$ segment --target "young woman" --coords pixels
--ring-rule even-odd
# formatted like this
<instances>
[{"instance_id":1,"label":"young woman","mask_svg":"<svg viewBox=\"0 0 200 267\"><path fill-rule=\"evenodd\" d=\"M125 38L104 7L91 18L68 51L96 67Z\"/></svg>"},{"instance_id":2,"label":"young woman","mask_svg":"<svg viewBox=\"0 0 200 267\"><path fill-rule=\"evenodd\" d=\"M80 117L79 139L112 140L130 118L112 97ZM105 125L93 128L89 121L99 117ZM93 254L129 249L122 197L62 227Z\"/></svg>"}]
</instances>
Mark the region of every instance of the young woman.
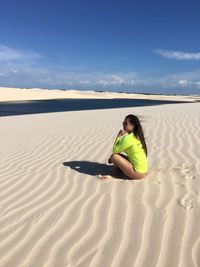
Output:
<instances>
[{"instance_id":1,"label":"young woman","mask_svg":"<svg viewBox=\"0 0 200 267\"><path fill-rule=\"evenodd\" d=\"M123 122L123 130L120 130L116 138L112 149L113 153L108 160L108 163L114 163L115 174L117 168L119 169L127 176L131 179L140 179L145 177L148 171L147 147L143 133L143 130L140 122L137 116L132 114L128 114L125 118ZM100 179L104 179L108 178L108 175L102 175ZM119 153L123 151L128 155L126 156Z\"/></svg>"}]
</instances>

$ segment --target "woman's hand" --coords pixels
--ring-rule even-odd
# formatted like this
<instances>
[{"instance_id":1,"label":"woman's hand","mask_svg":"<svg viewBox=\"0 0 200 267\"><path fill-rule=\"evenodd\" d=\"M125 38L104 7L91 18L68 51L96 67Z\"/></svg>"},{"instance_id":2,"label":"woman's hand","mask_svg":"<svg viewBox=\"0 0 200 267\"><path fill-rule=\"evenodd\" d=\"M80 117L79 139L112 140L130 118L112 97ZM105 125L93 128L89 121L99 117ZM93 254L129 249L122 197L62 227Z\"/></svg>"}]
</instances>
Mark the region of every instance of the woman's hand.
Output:
<instances>
[{"instance_id":1,"label":"woman's hand","mask_svg":"<svg viewBox=\"0 0 200 267\"><path fill-rule=\"evenodd\" d=\"M128 132L124 130L120 130L117 136L121 136L127 133Z\"/></svg>"},{"instance_id":2,"label":"woman's hand","mask_svg":"<svg viewBox=\"0 0 200 267\"><path fill-rule=\"evenodd\" d=\"M112 163L111 158L111 156L108 160L108 163L111 164Z\"/></svg>"}]
</instances>

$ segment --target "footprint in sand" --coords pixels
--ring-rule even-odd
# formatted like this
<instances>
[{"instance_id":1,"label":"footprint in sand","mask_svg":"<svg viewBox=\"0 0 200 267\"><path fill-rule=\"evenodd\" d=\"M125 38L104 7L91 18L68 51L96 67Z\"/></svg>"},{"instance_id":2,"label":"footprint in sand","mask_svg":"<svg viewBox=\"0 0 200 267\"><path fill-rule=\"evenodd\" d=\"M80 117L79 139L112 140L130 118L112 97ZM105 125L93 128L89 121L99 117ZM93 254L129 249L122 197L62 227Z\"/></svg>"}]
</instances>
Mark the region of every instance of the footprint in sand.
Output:
<instances>
[{"instance_id":1,"label":"footprint in sand","mask_svg":"<svg viewBox=\"0 0 200 267\"><path fill-rule=\"evenodd\" d=\"M190 179L191 180L196 178L195 173L195 166L191 164L183 163L175 167L174 168L174 169L178 169L180 173L182 178L184 178L188 180Z\"/></svg>"},{"instance_id":2,"label":"footprint in sand","mask_svg":"<svg viewBox=\"0 0 200 267\"><path fill-rule=\"evenodd\" d=\"M193 172L189 169L182 169L181 171L180 169L181 177L187 179L188 180L192 180L196 178L196 177Z\"/></svg>"},{"instance_id":3,"label":"footprint in sand","mask_svg":"<svg viewBox=\"0 0 200 267\"><path fill-rule=\"evenodd\" d=\"M181 199L180 204L186 209L192 209L194 207L193 200L193 196L188 194L187 194Z\"/></svg>"},{"instance_id":4,"label":"footprint in sand","mask_svg":"<svg viewBox=\"0 0 200 267\"><path fill-rule=\"evenodd\" d=\"M196 178L195 175L191 174L186 174L185 177L187 179L191 179L191 180Z\"/></svg>"}]
</instances>

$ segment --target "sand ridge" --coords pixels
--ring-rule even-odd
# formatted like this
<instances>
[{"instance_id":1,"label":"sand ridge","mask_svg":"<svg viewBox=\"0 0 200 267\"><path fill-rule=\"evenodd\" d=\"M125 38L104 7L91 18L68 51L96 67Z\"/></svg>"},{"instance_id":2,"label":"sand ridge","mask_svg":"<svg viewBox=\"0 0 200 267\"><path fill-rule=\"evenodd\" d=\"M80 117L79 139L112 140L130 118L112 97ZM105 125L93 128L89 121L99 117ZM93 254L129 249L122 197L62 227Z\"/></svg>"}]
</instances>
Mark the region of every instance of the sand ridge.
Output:
<instances>
[{"instance_id":1,"label":"sand ridge","mask_svg":"<svg viewBox=\"0 0 200 267\"><path fill-rule=\"evenodd\" d=\"M182 103L153 106L100 110L91 110L1 117L0 145L1 157L0 180L0 267L7 267L37 267L44 266L53 267L57 266L82 267L119 267L137 267L200 266L200 229L199 225L200 215L200 173L199 148L200 103ZM146 179L138 180L109 179L103 182L97 178L100 173L110 172L110 165L106 162L112 151L112 145L116 135L121 128L121 123L124 117L131 113L137 115L141 120L147 145L150 165L150 175Z\"/></svg>"}]
</instances>

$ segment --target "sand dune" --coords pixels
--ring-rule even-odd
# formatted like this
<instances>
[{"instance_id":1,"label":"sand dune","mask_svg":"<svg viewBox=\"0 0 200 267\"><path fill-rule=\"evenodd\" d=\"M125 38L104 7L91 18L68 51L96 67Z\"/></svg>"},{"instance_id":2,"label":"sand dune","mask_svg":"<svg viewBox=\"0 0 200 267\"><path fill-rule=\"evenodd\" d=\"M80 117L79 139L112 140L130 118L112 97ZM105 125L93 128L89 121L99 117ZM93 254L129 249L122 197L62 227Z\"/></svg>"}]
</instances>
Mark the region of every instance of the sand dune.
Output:
<instances>
[{"instance_id":1,"label":"sand dune","mask_svg":"<svg viewBox=\"0 0 200 267\"><path fill-rule=\"evenodd\" d=\"M166 100L179 101L184 101L193 102L200 99L200 95L158 95L154 94L152 95L148 94L132 93L123 93L107 91L99 92L91 90L83 90L85 91L71 89L71 90L48 89L32 88L31 89L25 88L16 88L0 87L0 102L7 101L17 101L24 100L22 101L31 100L52 99L75 98L84 98L82 99L88 98L92 99L96 98L101 99L129 98L140 99Z\"/></svg>"},{"instance_id":2,"label":"sand dune","mask_svg":"<svg viewBox=\"0 0 200 267\"><path fill-rule=\"evenodd\" d=\"M50 267L61 266L78 267L133 267L178 267L200 267L200 229L199 225L200 217L200 127L200 103L188 103L156 106L100 110L93 110L1 117L0 145L1 157L0 180L0 267L39 267L43 266ZM121 127L124 117L131 113L137 115L142 122L148 150L148 156L150 165L149 174L145 179L132 181L119 179L98 180L98 174L110 172L111 166L106 162L112 151L112 145L116 135Z\"/></svg>"}]
</instances>

